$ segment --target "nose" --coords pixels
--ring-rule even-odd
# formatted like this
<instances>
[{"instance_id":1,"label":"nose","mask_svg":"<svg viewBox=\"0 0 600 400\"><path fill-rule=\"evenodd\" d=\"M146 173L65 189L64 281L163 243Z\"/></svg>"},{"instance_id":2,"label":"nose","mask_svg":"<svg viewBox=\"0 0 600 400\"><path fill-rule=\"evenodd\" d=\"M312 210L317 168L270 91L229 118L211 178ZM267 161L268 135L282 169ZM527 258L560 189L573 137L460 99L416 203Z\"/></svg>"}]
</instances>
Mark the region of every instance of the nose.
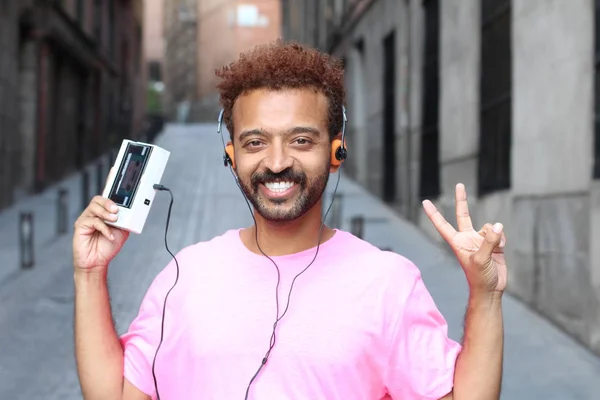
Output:
<instances>
[{"instance_id":1,"label":"nose","mask_svg":"<svg viewBox=\"0 0 600 400\"><path fill-rule=\"evenodd\" d=\"M293 165L294 159L290 155L284 145L280 144L272 144L269 149L267 157L265 160L265 166L274 173L279 173L289 168Z\"/></svg>"}]
</instances>

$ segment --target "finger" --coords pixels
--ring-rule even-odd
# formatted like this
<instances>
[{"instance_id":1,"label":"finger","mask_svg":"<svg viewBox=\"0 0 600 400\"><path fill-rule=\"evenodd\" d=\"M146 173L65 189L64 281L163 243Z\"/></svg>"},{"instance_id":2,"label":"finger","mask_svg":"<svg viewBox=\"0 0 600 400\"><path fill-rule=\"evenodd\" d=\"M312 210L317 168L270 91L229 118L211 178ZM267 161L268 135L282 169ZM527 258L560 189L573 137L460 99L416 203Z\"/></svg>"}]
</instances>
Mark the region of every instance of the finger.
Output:
<instances>
[{"instance_id":1,"label":"finger","mask_svg":"<svg viewBox=\"0 0 600 400\"><path fill-rule=\"evenodd\" d=\"M503 232L503 225L499 223L495 223L493 227L485 232L485 237L480 247L475 256L475 260L478 260L479 263L482 263L489 259L496 250L498 248L502 238Z\"/></svg>"},{"instance_id":2,"label":"finger","mask_svg":"<svg viewBox=\"0 0 600 400\"><path fill-rule=\"evenodd\" d=\"M114 222L118 220L117 214L107 210L105 207L96 202L92 202L89 207L89 216L94 217L98 217L102 219L102 220Z\"/></svg>"},{"instance_id":3,"label":"finger","mask_svg":"<svg viewBox=\"0 0 600 400\"><path fill-rule=\"evenodd\" d=\"M503 252L503 250L506 245L506 237L504 233L502 233L500 242L498 246L494 251L494 252L499 253ZM493 228L493 225L489 223L486 223L478 233L480 236L485 237L487 233L487 232L491 232Z\"/></svg>"},{"instance_id":4,"label":"finger","mask_svg":"<svg viewBox=\"0 0 600 400\"><path fill-rule=\"evenodd\" d=\"M107 211L111 212L112 213L117 213L119 209L115 202L107 198L100 196L95 196L92 200L91 204L95 204L94 203L99 205Z\"/></svg>"},{"instance_id":5,"label":"finger","mask_svg":"<svg viewBox=\"0 0 600 400\"><path fill-rule=\"evenodd\" d=\"M87 218L83 218L78 222L78 226L76 227L82 231L86 234L90 234L96 231L100 232L106 238L111 241L115 239L109 227L98 217L89 217Z\"/></svg>"},{"instance_id":6,"label":"finger","mask_svg":"<svg viewBox=\"0 0 600 400\"><path fill-rule=\"evenodd\" d=\"M463 183L456 184L455 195L456 218L457 220L457 228L459 232L472 231L473 229L472 221L470 215L468 206L466 189Z\"/></svg>"},{"instance_id":7,"label":"finger","mask_svg":"<svg viewBox=\"0 0 600 400\"><path fill-rule=\"evenodd\" d=\"M446 241L450 241L454 236L457 233L450 223L447 222L431 201L425 200L422 204L427 215L432 222L435 227L440 234Z\"/></svg>"}]
</instances>

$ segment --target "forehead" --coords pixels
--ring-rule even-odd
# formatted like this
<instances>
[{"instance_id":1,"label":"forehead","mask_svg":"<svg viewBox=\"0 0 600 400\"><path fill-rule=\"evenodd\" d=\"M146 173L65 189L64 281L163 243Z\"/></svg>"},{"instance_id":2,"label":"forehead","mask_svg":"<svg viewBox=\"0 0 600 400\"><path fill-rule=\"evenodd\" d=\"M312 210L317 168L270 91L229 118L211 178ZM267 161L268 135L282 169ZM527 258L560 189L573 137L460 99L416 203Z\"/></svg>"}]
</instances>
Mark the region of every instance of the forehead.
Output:
<instances>
[{"instance_id":1,"label":"forehead","mask_svg":"<svg viewBox=\"0 0 600 400\"><path fill-rule=\"evenodd\" d=\"M326 132L327 128L328 99L323 93L309 88L297 89L268 90L264 89L254 90L241 96L236 100L232 112L235 133L236 137L240 132L253 129L262 129L272 132L284 131L296 126L310 126Z\"/></svg>"}]
</instances>

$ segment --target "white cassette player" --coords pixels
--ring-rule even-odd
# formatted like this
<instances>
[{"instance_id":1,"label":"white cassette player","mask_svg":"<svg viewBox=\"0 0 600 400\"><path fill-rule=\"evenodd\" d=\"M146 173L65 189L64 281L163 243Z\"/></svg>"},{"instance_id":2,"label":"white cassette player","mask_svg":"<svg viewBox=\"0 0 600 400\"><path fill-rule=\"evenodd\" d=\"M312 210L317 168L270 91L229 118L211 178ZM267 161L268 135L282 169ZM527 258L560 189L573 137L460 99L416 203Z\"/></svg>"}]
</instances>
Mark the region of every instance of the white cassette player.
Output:
<instances>
[{"instance_id":1,"label":"white cassette player","mask_svg":"<svg viewBox=\"0 0 600 400\"><path fill-rule=\"evenodd\" d=\"M119 208L117 221L104 221L109 225L138 234L142 232L144 226L156 193L155 184L159 184L171 153L155 145L128 140L124 140L121 146L103 192L102 196L112 200Z\"/></svg>"}]
</instances>

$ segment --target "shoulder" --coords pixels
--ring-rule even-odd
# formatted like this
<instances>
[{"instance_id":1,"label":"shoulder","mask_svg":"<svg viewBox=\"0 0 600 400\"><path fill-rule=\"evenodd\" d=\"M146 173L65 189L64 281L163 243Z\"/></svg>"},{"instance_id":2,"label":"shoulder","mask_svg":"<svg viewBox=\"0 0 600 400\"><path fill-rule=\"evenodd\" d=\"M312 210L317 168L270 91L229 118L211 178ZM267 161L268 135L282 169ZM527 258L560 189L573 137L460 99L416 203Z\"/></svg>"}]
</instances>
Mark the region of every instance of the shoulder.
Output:
<instances>
[{"instance_id":1,"label":"shoulder","mask_svg":"<svg viewBox=\"0 0 600 400\"><path fill-rule=\"evenodd\" d=\"M196 259L200 256L204 257L217 255L226 250L231 250L232 245L234 244L235 236L240 231L236 229L225 231L225 232L210 239L197 242L181 249L176 255L177 258L183 260Z\"/></svg>"},{"instance_id":2,"label":"shoulder","mask_svg":"<svg viewBox=\"0 0 600 400\"><path fill-rule=\"evenodd\" d=\"M383 250L364 240L359 238L348 232L344 231L337 231L340 235L339 242L344 249L347 258L351 258L364 264L365 262L372 269L378 270L398 275L418 273L418 269L414 263L403 255L390 251Z\"/></svg>"},{"instance_id":3,"label":"shoulder","mask_svg":"<svg viewBox=\"0 0 600 400\"><path fill-rule=\"evenodd\" d=\"M173 256L166 266L159 272L154 281L154 283L166 280L170 281L174 278L176 274L185 274L197 269L200 266L210 264L215 262L217 258L227 257L226 256L234 243L235 236L239 231L232 229L210 239L198 242L184 247L176 253L173 253Z\"/></svg>"},{"instance_id":4,"label":"shoulder","mask_svg":"<svg viewBox=\"0 0 600 400\"><path fill-rule=\"evenodd\" d=\"M348 232L340 231L340 242L344 252L344 259L353 266L354 270L365 276L369 276L380 279L395 292L402 291L410 291L421 278L421 273L418 267L408 258L400 254L390 251L383 250L366 241L355 236Z\"/></svg>"}]
</instances>

